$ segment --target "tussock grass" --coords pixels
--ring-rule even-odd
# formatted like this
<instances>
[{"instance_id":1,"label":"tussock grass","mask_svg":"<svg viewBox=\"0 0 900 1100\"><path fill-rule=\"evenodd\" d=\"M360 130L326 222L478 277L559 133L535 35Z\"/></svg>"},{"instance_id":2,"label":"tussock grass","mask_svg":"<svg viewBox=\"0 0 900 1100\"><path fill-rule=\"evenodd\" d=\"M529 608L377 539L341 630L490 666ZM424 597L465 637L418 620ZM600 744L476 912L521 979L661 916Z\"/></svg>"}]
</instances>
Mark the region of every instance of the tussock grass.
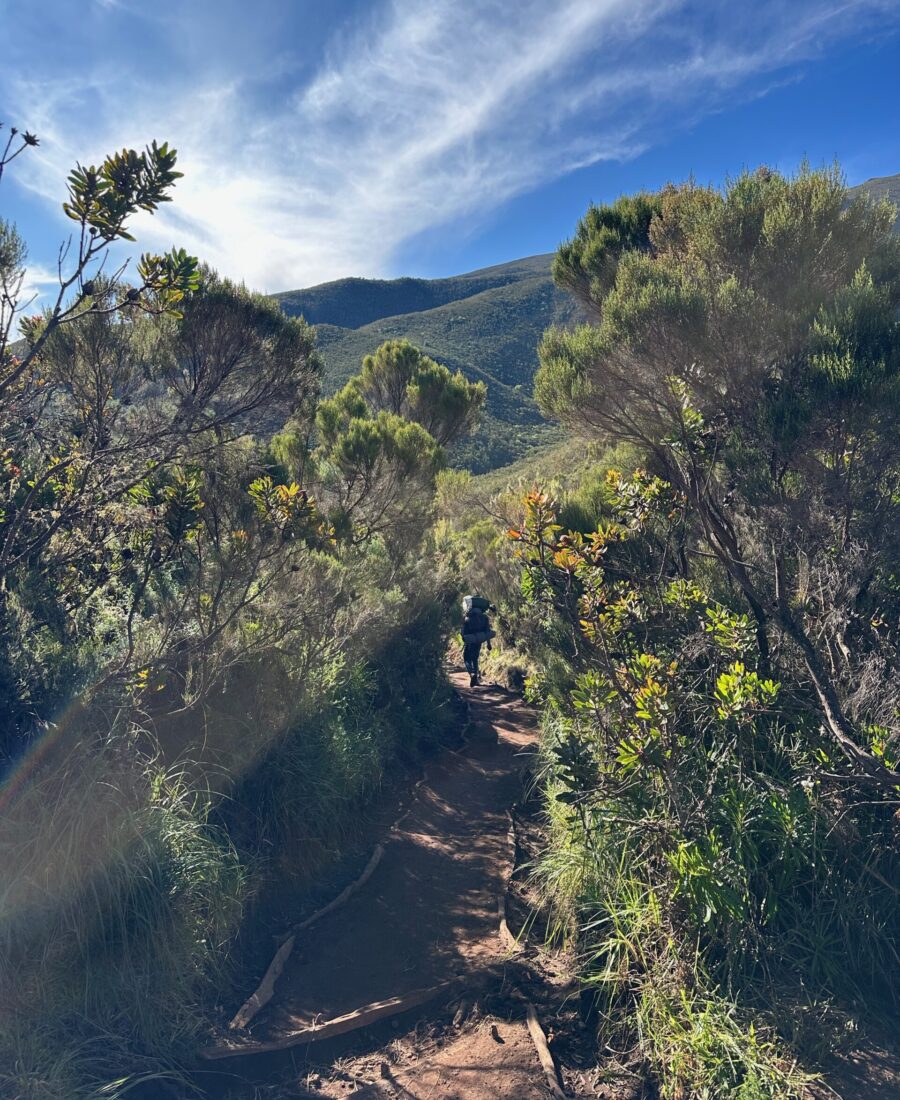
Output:
<instances>
[{"instance_id":1,"label":"tussock grass","mask_svg":"<svg viewBox=\"0 0 900 1100\"><path fill-rule=\"evenodd\" d=\"M76 727L45 749L0 814L0 1097L18 1100L77 1100L128 1095L138 1084L170 1081L178 1095L189 1095L185 1071L217 1000L232 987L236 976L230 948L263 883L287 876L302 886L339 854L358 825L360 806L375 793L397 756L412 759L451 722L447 685L440 672L444 639L441 606L424 597L420 607L391 611L390 627L365 660L337 655L322 661L302 684L288 678L280 687L302 693L299 704L275 708L291 715L290 726L241 749L230 726L217 745L197 743L216 760L213 768L199 758L165 765L144 734L124 725L101 735ZM240 690L249 730L269 717L268 708L253 716L254 698Z\"/></svg>"},{"instance_id":2,"label":"tussock grass","mask_svg":"<svg viewBox=\"0 0 900 1100\"><path fill-rule=\"evenodd\" d=\"M809 994L780 1013L773 992L751 968L729 974L724 965L714 974L710 969L709 937L673 905L671 886L647 856L647 848L631 830L578 813L555 797L566 788L555 778L553 746L560 717L551 707L544 713L544 746L540 776L549 841L532 874L550 916L548 938L574 949L585 988L593 994L601 1047L635 1049L644 1059L664 1100L802 1100L815 1075L797 1061L796 1050L802 1049L809 1063L835 1045L835 1016L829 1005L814 1005ZM817 1025L806 1039L790 1027L804 1016L817 1015Z\"/></svg>"},{"instance_id":3,"label":"tussock grass","mask_svg":"<svg viewBox=\"0 0 900 1100\"><path fill-rule=\"evenodd\" d=\"M554 801L552 783L547 804L552 842L536 866L535 878L552 913L549 936L576 947L585 987L592 991L600 1022L600 1043L613 1049L636 1048L649 1065L664 1100L800 1100L813 1077L804 1072L772 1026L761 1025L760 1016L717 989L706 970L698 942L691 951L689 938L671 923L670 908L631 851L616 844L612 837L586 839L559 802Z\"/></svg>"}]
</instances>

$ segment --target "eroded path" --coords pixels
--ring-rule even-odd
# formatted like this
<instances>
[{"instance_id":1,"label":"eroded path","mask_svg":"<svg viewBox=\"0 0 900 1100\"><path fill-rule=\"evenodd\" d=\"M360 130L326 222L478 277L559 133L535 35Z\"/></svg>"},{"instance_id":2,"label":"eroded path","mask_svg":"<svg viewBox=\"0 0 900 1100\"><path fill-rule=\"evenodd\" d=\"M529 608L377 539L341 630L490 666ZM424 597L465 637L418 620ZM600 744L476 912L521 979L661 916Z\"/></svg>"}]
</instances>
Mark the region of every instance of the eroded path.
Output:
<instances>
[{"instance_id":1,"label":"eroded path","mask_svg":"<svg viewBox=\"0 0 900 1100\"><path fill-rule=\"evenodd\" d=\"M321 1020L341 1016L361 1006L429 987L458 975L499 953L497 906L511 871L508 811L521 795L521 772L537 741L532 719L513 695L487 687L470 690L457 675L453 683L470 701L470 725L463 751L446 751L432 764L407 816L385 841L385 853L371 879L346 905L302 934L278 984L278 996L253 1026L254 1035L276 1038Z\"/></svg>"},{"instance_id":2,"label":"eroded path","mask_svg":"<svg viewBox=\"0 0 900 1100\"><path fill-rule=\"evenodd\" d=\"M539 933L520 950L500 936L498 900L505 896L515 861L515 844L510 842L510 811L522 798L522 776L529 768L538 743L535 716L518 697L493 685L470 690L467 677L458 673L450 679L468 705L470 720L463 749L442 751L431 764L405 814L382 840L383 854L371 876L347 902L298 934L270 1001L245 1028L221 1036L230 1057L210 1062L199 1082L211 1100L294 1100L353 1096L366 1100L587 1100L646 1100L657 1095L638 1056L624 1061L606 1056L597 1064L593 1030L579 1017L577 984L554 953L541 950ZM898 1060L865 1050L846 1058L809 1097L842 1097L847 1100L900 1096ZM395 1006L361 1028L358 1016L346 1032L310 1041L310 1029L326 1031L329 1022L388 999L398 999L410 1007L399 1013ZM547 1029L556 1062L547 1073L526 1022L535 1003ZM526 850L540 851L541 832L533 817L524 811L517 823L530 837ZM518 895L517 930L527 918L528 901Z\"/></svg>"},{"instance_id":3,"label":"eroded path","mask_svg":"<svg viewBox=\"0 0 900 1100\"><path fill-rule=\"evenodd\" d=\"M509 812L522 797L523 774L530 768L538 740L535 716L518 697L494 685L470 689L467 677L457 672L451 680L469 706L469 724L461 751L444 750L429 768L406 814L382 841L385 851L372 876L345 904L299 935L277 983L274 998L234 1040L238 1057L228 1061L259 1066L276 1046L292 1051L289 1073L282 1064L280 1084L258 1088L268 1074L257 1075L253 1095L404 1097L414 1100L528 1100L547 1097L552 1091L526 1024L526 1001L506 966L511 957L510 942L501 937L498 903L505 896L515 859ZM308 1041L309 1030L378 1002L440 988L439 996L423 1002L414 1023L414 1039L403 1056L390 1020L355 1036L355 1047ZM491 1013L492 1000L508 1010ZM428 1023L441 1015L443 1024Z\"/></svg>"}]
</instances>

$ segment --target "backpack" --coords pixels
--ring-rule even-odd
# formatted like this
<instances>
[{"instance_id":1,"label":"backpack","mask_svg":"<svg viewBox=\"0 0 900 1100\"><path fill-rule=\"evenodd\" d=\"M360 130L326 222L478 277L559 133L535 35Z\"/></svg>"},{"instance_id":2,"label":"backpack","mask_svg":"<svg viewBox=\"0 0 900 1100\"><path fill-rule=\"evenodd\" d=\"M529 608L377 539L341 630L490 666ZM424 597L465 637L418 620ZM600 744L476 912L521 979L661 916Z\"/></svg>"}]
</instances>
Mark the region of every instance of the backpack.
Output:
<instances>
[{"instance_id":1,"label":"backpack","mask_svg":"<svg viewBox=\"0 0 900 1100\"><path fill-rule=\"evenodd\" d=\"M479 608L473 608L468 610L465 616L462 629L462 639L465 645L487 642L496 635L490 627L489 621L483 610Z\"/></svg>"},{"instance_id":2,"label":"backpack","mask_svg":"<svg viewBox=\"0 0 900 1100\"><path fill-rule=\"evenodd\" d=\"M483 597L476 595L468 595L463 598L462 603L464 614L467 615L473 610L485 612L489 609L490 605L489 601Z\"/></svg>"}]
</instances>

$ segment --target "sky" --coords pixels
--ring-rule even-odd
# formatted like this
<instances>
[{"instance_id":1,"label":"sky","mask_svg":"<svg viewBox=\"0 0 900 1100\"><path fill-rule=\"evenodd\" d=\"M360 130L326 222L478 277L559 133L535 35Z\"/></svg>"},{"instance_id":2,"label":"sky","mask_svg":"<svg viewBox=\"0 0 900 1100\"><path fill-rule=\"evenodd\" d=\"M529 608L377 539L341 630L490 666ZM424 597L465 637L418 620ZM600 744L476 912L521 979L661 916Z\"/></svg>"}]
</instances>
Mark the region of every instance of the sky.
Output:
<instances>
[{"instance_id":1,"label":"sky","mask_svg":"<svg viewBox=\"0 0 900 1100\"><path fill-rule=\"evenodd\" d=\"M46 295L56 275L58 248L72 229L61 210L67 173L75 163L97 163L111 150L165 140L178 149L181 179L170 204L131 223L140 251L184 247L223 273L269 293L346 276L448 275L556 248L591 203L690 177L714 185L758 163L793 172L805 157L815 165L840 161L850 183L900 172L900 0L478 0L57 0L0 0L0 24L7 30L0 80L0 121L36 132L42 144L13 162L0 183L0 216L15 222L30 247L29 288Z\"/></svg>"}]
</instances>

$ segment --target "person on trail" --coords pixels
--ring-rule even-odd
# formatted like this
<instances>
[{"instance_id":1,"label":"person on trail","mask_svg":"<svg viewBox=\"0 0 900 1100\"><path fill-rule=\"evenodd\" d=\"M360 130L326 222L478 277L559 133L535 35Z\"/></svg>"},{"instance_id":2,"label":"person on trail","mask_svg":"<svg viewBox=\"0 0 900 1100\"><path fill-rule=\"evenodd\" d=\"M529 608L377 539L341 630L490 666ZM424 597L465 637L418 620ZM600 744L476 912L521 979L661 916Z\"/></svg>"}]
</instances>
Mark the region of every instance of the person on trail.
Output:
<instances>
[{"instance_id":1,"label":"person on trail","mask_svg":"<svg viewBox=\"0 0 900 1100\"><path fill-rule=\"evenodd\" d=\"M463 655L465 666L470 675L470 686L475 686L480 683L479 658L482 644L486 643L489 651L491 647L490 637L493 633L487 614L484 610L473 606L465 614L462 630L464 646ZM491 606L487 610L494 610Z\"/></svg>"}]
</instances>

